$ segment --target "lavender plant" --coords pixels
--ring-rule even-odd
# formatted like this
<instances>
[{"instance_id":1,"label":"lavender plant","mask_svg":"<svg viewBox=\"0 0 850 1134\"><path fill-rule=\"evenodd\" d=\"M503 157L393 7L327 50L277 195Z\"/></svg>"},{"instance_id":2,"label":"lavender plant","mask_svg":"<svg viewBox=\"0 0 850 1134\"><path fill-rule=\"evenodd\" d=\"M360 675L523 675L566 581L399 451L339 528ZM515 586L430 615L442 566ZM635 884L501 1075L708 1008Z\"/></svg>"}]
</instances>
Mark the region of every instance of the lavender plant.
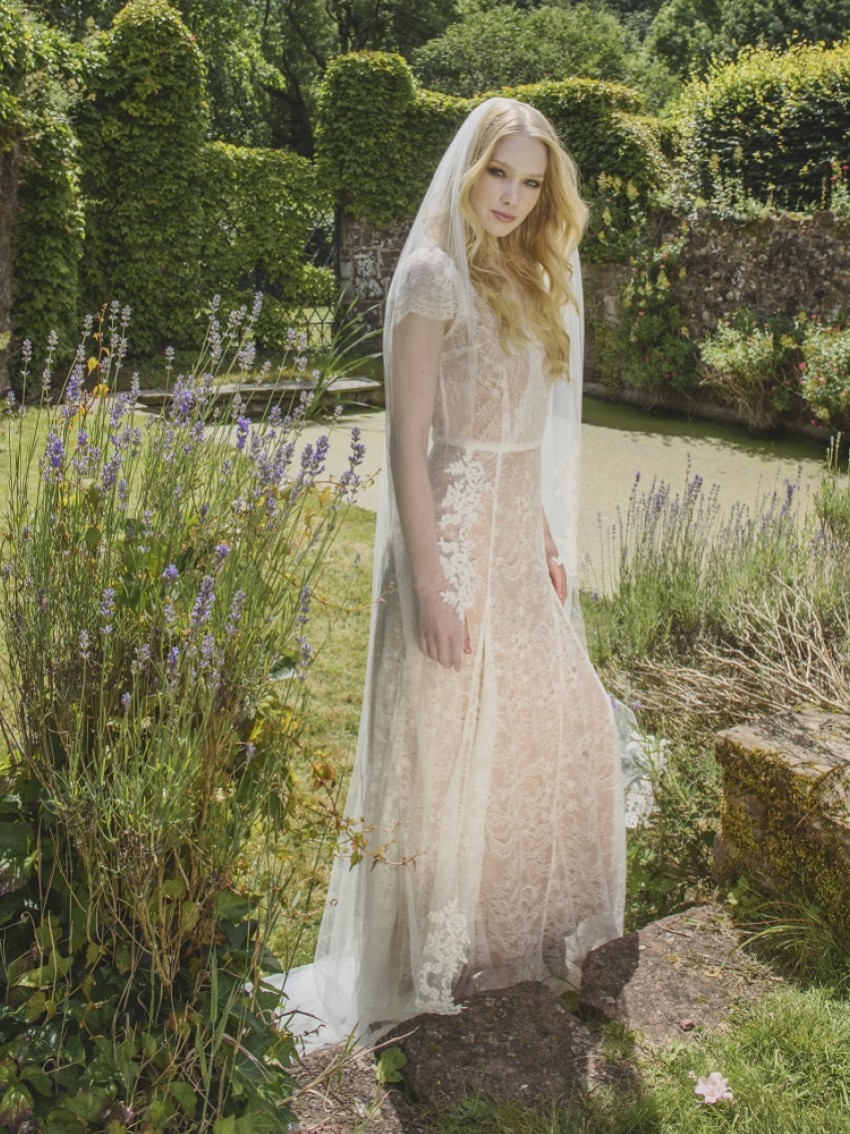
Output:
<instances>
[{"instance_id":1,"label":"lavender plant","mask_svg":"<svg viewBox=\"0 0 850 1134\"><path fill-rule=\"evenodd\" d=\"M6 989L0 1028L0 1124L16 1129L91 1130L212 1130L219 1119L233 1120L228 1131L279 1129L289 1091L290 1039L276 1027L275 1002L257 990L260 974L275 964L264 950L264 927L279 916L286 895L271 871L267 893L250 893L241 882L258 840L298 821L290 765L312 652L308 638L311 592L346 505L356 491L363 447L353 431L348 469L336 482L325 477L328 436L306 444L300 436L304 407L285 417L274 408L260 424L243 417L239 396L223 411L215 400L219 376L246 369L254 358L251 332L259 307L222 318L214 307L202 356L193 372L173 377L171 404L158 416L143 418L134 412L136 384L125 394L108 394L126 353L128 313L114 306L87 330L57 404L52 401L52 353L42 375L40 413L46 418L46 440L18 446L10 488L2 560L4 654L2 730L7 746L0 820L0 956ZM19 432L22 409L6 408L11 443Z\"/></svg>"}]
</instances>

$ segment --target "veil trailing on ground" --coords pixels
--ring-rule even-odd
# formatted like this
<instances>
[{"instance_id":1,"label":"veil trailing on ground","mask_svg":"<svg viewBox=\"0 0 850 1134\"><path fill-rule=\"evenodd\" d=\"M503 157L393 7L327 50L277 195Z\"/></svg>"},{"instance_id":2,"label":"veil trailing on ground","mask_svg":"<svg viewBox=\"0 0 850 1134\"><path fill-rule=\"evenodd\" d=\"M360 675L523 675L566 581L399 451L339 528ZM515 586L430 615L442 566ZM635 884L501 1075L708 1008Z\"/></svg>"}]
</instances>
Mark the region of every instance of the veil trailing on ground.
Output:
<instances>
[{"instance_id":1,"label":"veil trailing on ground","mask_svg":"<svg viewBox=\"0 0 850 1134\"><path fill-rule=\"evenodd\" d=\"M473 163L483 120L498 102L515 107L509 100L488 100L469 114L440 162L405 243L387 298L384 335L386 388L387 452L377 520L368 666L356 758L346 810L347 819L355 824L370 813L369 795L375 791L372 767L376 696L381 674L384 613L389 587L401 609L400 622L405 639L417 650L417 623L410 569L395 500L389 454L395 415L394 330L410 311L445 324L443 358L451 361L451 376L438 384L433 427L442 444L452 446L454 438L483 437L480 447L496 455L506 449L502 438L529 435L529 450L539 444L539 423L528 400L529 422L498 420L508 412L497 398L483 396L476 375L487 372L489 360L478 357L482 339L475 331L481 319L492 318L472 284L467 256L467 231L460 203L463 177ZM373 961L363 956L364 918L383 909L371 888L374 871L418 868L393 865L393 831L365 831L366 853L383 860L372 871L367 862L354 870L345 849L335 863L314 963L287 974L284 991L290 1008L306 1014L292 1024L309 1032L319 1021L318 1043L331 1043L353 1033L363 1040L375 1039L385 1023L370 1016L368 1004L380 975ZM564 331L570 342L569 378L551 382L551 398L542 451L541 491L546 517L568 575L568 614L580 640L584 641L578 597L577 524L578 520L583 323L581 277L577 252L565 246L564 257L571 265L573 301L564 309ZM474 506L475 484L460 477L455 509ZM464 592L463 570L448 581L456 597ZM535 366L543 367L542 351L534 351ZM463 563L463 548L455 546L457 563ZM407 931L418 932L413 917Z\"/></svg>"}]
</instances>

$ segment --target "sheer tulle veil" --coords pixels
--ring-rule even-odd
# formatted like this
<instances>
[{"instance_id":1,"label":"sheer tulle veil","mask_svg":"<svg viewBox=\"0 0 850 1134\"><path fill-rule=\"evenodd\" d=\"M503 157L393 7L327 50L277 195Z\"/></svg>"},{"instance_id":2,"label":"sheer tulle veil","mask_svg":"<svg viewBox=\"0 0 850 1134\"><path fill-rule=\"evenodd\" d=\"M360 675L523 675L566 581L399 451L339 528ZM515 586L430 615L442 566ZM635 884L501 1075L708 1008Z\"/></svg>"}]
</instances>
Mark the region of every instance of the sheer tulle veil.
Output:
<instances>
[{"instance_id":1,"label":"sheer tulle veil","mask_svg":"<svg viewBox=\"0 0 850 1134\"><path fill-rule=\"evenodd\" d=\"M512 105L509 100L489 99L473 110L461 126L438 166L408 236L387 297L383 349L385 359L388 447L394 415L393 330L406 313L405 280L422 265L439 274L446 309L433 311L435 319L451 316L454 374L465 371L471 378L477 371L474 306L477 302L467 259L467 232L460 204L462 180L472 161L483 122L495 107ZM364 1007L361 983L364 904L363 887L368 885L369 868L352 869L344 852L335 864L314 963L288 974L285 989L290 1007L304 1013L300 1026L308 1031L320 1022L319 1043L329 1043L355 1033L361 1040L373 1040L378 1032ZM570 377L552 382L551 407L542 450L542 497L549 526L567 570L569 616L582 642L583 634L578 596L577 528L579 491L579 456L583 342L582 286L578 255L566 249L572 268L572 288L575 300L563 309L564 327L570 341ZM389 579L398 587L405 637L415 643L416 627L411 588L404 585L409 575L387 458L385 462L377 521L373 583L373 612L366 683L357 753L345 815L354 821L366 813L365 796L370 778L370 716L374 706L378 616ZM452 422L475 415L475 383L469 380L465 395L462 382L455 385ZM469 401L458 413L458 397Z\"/></svg>"}]
</instances>

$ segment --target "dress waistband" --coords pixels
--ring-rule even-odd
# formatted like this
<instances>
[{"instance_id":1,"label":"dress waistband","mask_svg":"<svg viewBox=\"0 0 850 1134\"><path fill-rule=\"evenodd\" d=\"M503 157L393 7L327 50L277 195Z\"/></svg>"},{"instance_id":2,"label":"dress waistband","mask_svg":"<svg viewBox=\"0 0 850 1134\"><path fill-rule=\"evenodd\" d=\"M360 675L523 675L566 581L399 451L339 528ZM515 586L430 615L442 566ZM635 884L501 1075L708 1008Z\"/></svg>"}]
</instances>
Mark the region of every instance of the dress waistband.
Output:
<instances>
[{"instance_id":1,"label":"dress waistband","mask_svg":"<svg viewBox=\"0 0 850 1134\"><path fill-rule=\"evenodd\" d=\"M502 453L525 452L540 449L541 441L523 442L503 442L480 440L469 438L455 438L439 437L434 439L434 446L443 446L462 449L467 451L474 450Z\"/></svg>"}]
</instances>

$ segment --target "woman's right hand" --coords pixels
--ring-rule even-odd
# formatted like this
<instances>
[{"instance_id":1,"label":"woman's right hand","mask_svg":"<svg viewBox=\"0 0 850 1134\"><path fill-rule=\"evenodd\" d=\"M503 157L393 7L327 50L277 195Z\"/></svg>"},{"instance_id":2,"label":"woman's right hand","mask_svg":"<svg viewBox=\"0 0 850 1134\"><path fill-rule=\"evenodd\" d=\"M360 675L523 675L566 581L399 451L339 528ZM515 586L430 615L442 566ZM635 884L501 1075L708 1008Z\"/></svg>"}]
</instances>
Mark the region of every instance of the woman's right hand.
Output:
<instances>
[{"instance_id":1,"label":"woman's right hand","mask_svg":"<svg viewBox=\"0 0 850 1134\"><path fill-rule=\"evenodd\" d=\"M445 667L460 671L463 654L471 654L471 646L467 627L436 589L429 588L417 593L419 640L420 647L425 655Z\"/></svg>"}]
</instances>

